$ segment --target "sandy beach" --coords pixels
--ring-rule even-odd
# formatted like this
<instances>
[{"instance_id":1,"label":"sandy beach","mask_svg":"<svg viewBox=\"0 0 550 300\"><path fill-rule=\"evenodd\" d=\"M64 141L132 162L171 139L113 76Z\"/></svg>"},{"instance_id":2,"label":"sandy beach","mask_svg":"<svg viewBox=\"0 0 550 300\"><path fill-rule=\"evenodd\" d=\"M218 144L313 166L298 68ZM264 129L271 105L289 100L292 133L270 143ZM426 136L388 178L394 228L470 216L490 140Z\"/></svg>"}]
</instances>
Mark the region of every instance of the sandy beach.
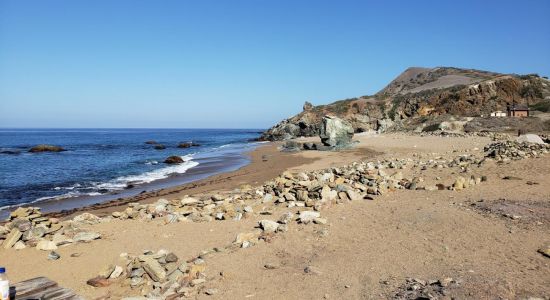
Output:
<instances>
[{"instance_id":1,"label":"sandy beach","mask_svg":"<svg viewBox=\"0 0 550 300\"><path fill-rule=\"evenodd\" d=\"M401 290L407 288L407 278L414 278L421 282L449 280L446 295L466 299L526 299L530 296L550 297L550 260L536 251L549 243L550 223L549 190L550 156L537 157L504 163L488 162L479 167L468 171L467 175L486 176L487 181L464 190L397 190L366 200L347 201L320 209L320 215L327 220L326 224L291 224L286 232L279 233L248 248L232 247L237 234L253 230L261 219L277 220L286 211L298 212L303 208L244 200L254 209L240 220L214 220L207 222L186 221L167 224L161 218L150 221L115 219L82 227L101 234L101 238L88 243L77 243L61 246L56 250L62 258L48 261L48 252L29 247L21 250L0 249L2 260L14 282L38 276L46 276L88 299L116 299L140 294L140 288L130 289L123 279L114 280L108 287L92 287L85 282L96 276L105 265L121 263L121 253L140 254L145 250L168 249L186 261L199 256L206 263L205 282L194 288L191 299L368 299L392 298ZM180 199L187 195L199 196L259 185L287 171L294 173L340 166L358 161L377 161L386 159L423 160L452 158L461 155L483 155L483 147L491 140L486 137L423 137L400 134L356 135L358 143L353 149L337 152L310 151L295 153L279 152L277 143L270 143L250 153L253 163L237 171L219 175L187 185L171 188L125 200L117 205L109 204L102 207L89 207L86 211L101 216L108 216L115 211L123 211L128 202L153 203L161 198L169 200ZM401 169L404 177L422 177L426 186L438 183L451 184L460 172L455 168ZM303 272L313 265L315 272ZM504 176L513 176L514 180L503 180ZM76 215L63 216L68 219Z\"/></svg>"}]
</instances>

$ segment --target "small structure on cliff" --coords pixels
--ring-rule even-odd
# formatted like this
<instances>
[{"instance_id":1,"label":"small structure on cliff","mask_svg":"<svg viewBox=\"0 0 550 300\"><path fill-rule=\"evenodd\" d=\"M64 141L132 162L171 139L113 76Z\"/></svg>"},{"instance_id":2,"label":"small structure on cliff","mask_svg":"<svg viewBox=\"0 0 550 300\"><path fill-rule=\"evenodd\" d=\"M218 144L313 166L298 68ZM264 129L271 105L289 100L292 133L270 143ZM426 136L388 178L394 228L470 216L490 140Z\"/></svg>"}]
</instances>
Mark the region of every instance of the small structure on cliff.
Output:
<instances>
[{"instance_id":1,"label":"small structure on cliff","mask_svg":"<svg viewBox=\"0 0 550 300\"><path fill-rule=\"evenodd\" d=\"M508 107L508 116L511 117L529 117L530 115L530 111L528 106L527 105L519 104L513 104L509 106Z\"/></svg>"}]
</instances>

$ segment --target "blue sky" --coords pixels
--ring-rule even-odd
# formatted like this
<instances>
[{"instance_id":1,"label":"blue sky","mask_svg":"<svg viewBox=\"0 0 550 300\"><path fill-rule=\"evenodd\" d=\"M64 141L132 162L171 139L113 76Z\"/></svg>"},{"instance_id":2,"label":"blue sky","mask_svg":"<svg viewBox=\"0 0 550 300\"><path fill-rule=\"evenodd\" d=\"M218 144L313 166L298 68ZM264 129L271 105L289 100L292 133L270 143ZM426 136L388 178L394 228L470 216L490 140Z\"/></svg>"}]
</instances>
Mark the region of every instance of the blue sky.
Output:
<instances>
[{"instance_id":1,"label":"blue sky","mask_svg":"<svg viewBox=\"0 0 550 300\"><path fill-rule=\"evenodd\" d=\"M300 111L304 100L320 105L340 99L376 93L408 66L454 66L510 73L537 73L548 76L550 67L550 1L253 1L143 1L135 0L51 1L0 0L0 127L75 127L264 128Z\"/></svg>"}]
</instances>

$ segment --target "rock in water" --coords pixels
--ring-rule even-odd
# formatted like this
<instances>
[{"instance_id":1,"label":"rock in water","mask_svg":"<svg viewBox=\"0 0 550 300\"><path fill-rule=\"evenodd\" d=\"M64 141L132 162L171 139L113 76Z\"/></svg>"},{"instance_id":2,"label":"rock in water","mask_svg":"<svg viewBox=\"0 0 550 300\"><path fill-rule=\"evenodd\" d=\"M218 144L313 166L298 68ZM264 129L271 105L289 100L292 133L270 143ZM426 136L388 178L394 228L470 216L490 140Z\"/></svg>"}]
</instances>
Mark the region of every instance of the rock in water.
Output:
<instances>
[{"instance_id":1,"label":"rock in water","mask_svg":"<svg viewBox=\"0 0 550 300\"><path fill-rule=\"evenodd\" d=\"M539 144L545 144L541 137L535 134L525 134L520 136L515 140L518 142L523 142Z\"/></svg>"},{"instance_id":2,"label":"rock in water","mask_svg":"<svg viewBox=\"0 0 550 300\"><path fill-rule=\"evenodd\" d=\"M59 152L66 151L65 149L59 146L58 146L42 144L33 147L28 151L32 153L47 152Z\"/></svg>"},{"instance_id":3,"label":"rock in water","mask_svg":"<svg viewBox=\"0 0 550 300\"><path fill-rule=\"evenodd\" d=\"M323 144L327 146L334 147L345 146L350 144L353 136L354 130L352 126L349 122L334 116L324 116L322 122L319 135Z\"/></svg>"},{"instance_id":4,"label":"rock in water","mask_svg":"<svg viewBox=\"0 0 550 300\"><path fill-rule=\"evenodd\" d=\"M184 160L179 156L171 156L167 158L166 158L164 162L164 163L169 164L180 164L184 162Z\"/></svg>"}]
</instances>

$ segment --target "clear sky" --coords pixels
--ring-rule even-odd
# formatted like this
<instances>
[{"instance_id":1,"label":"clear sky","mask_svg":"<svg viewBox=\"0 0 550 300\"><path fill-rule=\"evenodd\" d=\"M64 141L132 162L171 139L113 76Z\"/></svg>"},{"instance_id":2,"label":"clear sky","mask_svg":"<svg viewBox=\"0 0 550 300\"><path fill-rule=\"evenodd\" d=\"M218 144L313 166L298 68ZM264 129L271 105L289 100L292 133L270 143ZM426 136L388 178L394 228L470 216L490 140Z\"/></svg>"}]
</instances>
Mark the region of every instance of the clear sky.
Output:
<instances>
[{"instance_id":1,"label":"clear sky","mask_svg":"<svg viewBox=\"0 0 550 300\"><path fill-rule=\"evenodd\" d=\"M509 73L538 73L547 77L550 73L550 0L510 1L296 1L229 1L51 0L0 0L0 127L72 127L265 128L300 111L304 101L308 100L315 104L325 104L336 100L375 93L409 66L453 66Z\"/></svg>"}]
</instances>

